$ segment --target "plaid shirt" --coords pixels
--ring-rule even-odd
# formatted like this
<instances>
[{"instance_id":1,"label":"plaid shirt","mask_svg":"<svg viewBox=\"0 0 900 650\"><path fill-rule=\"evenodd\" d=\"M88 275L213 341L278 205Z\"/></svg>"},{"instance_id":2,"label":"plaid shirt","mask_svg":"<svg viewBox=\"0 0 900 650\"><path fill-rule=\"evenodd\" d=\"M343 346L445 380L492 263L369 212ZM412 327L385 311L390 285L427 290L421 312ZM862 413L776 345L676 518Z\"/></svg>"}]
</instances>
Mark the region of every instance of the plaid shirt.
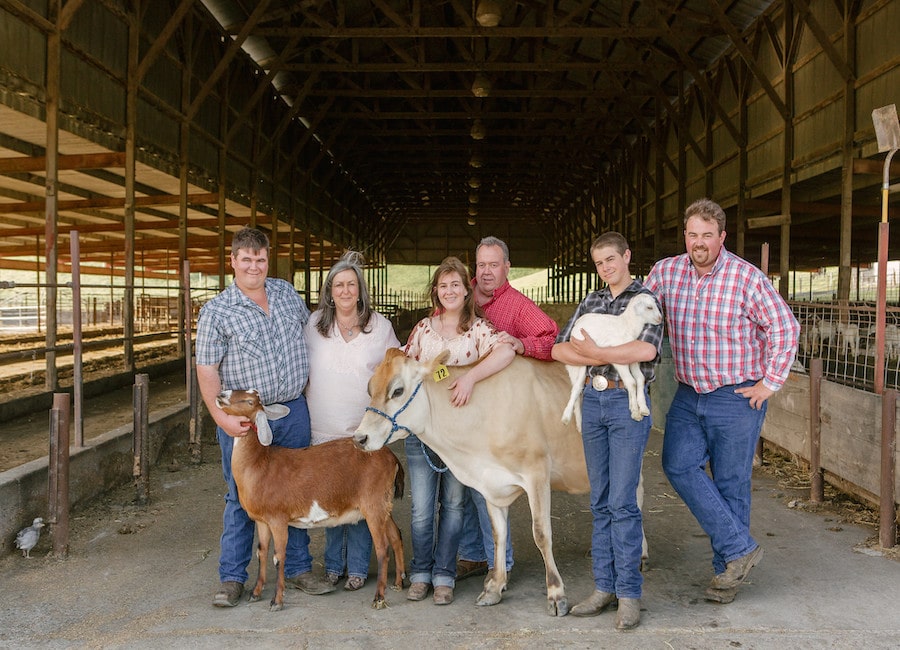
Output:
<instances>
[{"instance_id":1,"label":"plaid shirt","mask_svg":"<svg viewBox=\"0 0 900 650\"><path fill-rule=\"evenodd\" d=\"M218 365L223 389L257 389L264 404L282 403L298 398L307 384L309 363L303 328L310 316L309 309L291 285L283 280L268 278L265 282L269 311L269 316L233 283L217 296L206 303L199 313L196 338L196 365Z\"/></svg>"},{"instance_id":2,"label":"plaid shirt","mask_svg":"<svg viewBox=\"0 0 900 650\"><path fill-rule=\"evenodd\" d=\"M664 307L673 352L676 380L691 386L699 393L708 393L724 386L761 379L769 390L779 390L787 378L797 350L799 325L791 310L763 273L755 266L722 248L712 270L702 277L698 277L688 253L656 262L644 285L656 293Z\"/></svg>"},{"instance_id":3,"label":"plaid shirt","mask_svg":"<svg viewBox=\"0 0 900 650\"><path fill-rule=\"evenodd\" d=\"M566 326L557 337L556 342L560 343L569 341L575 321L582 315L589 313L619 315L624 311L632 298L641 293L653 294L643 287L640 282L633 280L625 290L614 298L608 286L587 295L578 307ZM655 379L655 368L660 358L659 353L663 335L663 327L661 323L657 325L646 324L637 339L654 345L657 351L656 358L652 361L639 363L647 384ZM620 380L619 376L613 365L589 366L588 373L591 377L601 375L610 380Z\"/></svg>"},{"instance_id":4,"label":"plaid shirt","mask_svg":"<svg viewBox=\"0 0 900 650\"><path fill-rule=\"evenodd\" d=\"M539 308L533 301L510 285L508 281L498 288L488 302L480 306L486 317L495 328L522 340L524 347L524 355L547 361L551 360L551 350L558 332L558 327L555 321Z\"/></svg>"}]
</instances>

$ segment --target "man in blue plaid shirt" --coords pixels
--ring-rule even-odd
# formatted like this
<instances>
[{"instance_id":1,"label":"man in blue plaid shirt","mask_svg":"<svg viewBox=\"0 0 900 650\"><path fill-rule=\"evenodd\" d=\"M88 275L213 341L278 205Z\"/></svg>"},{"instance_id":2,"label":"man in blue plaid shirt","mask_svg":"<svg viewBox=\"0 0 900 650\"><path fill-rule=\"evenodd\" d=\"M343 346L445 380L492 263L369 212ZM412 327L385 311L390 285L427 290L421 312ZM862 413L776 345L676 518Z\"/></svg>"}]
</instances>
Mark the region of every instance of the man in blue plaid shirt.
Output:
<instances>
[{"instance_id":1,"label":"man in blue plaid shirt","mask_svg":"<svg viewBox=\"0 0 900 650\"><path fill-rule=\"evenodd\" d=\"M245 227L234 235L230 260L234 273L234 283L203 306L199 314L196 339L196 360L199 389L207 408L217 425L217 436L222 455L222 468L227 487L219 563L221 587L214 597L213 604L220 607L233 607L239 602L248 576L247 567L252 558L255 525L240 505L231 465L234 438L246 435L252 430L245 418L226 414L216 404L216 396L223 390L257 389L264 404L282 403L291 410L288 416L270 423L275 445L294 448L309 447L311 433L309 415L303 391L308 380L308 360L303 328L311 315L308 307L290 284L283 280L267 277L269 264L269 240L262 231ZM334 587L312 573L312 560L308 550L309 537L306 531L290 527L285 562L286 582L313 595L334 591Z\"/></svg>"}]
</instances>

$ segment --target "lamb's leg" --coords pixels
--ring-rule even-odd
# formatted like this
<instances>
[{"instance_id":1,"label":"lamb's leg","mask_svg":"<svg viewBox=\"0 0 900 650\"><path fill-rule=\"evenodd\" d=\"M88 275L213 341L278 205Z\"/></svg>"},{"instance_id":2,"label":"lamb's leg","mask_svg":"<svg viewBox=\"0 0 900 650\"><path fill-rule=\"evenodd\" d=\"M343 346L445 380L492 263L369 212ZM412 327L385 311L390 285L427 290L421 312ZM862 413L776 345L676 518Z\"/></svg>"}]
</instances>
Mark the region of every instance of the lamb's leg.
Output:
<instances>
[{"instance_id":1,"label":"lamb's leg","mask_svg":"<svg viewBox=\"0 0 900 650\"><path fill-rule=\"evenodd\" d=\"M630 367L618 364L613 364L617 371L621 380L625 385L628 395L629 409L632 419L639 421L643 418L639 405L637 397L637 390L635 378L632 376Z\"/></svg>"},{"instance_id":2,"label":"lamb's leg","mask_svg":"<svg viewBox=\"0 0 900 650\"><path fill-rule=\"evenodd\" d=\"M636 396L639 409L642 416L647 416L651 414L647 403L644 389L645 387L645 379L640 367L640 363L634 363L629 366L631 375L634 377L636 385Z\"/></svg>"},{"instance_id":3,"label":"lamb's leg","mask_svg":"<svg viewBox=\"0 0 900 650\"><path fill-rule=\"evenodd\" d=\"M569 375L572 386L569 400L564 410L561 421L567 424L571 421L572 416L576 408L576 403L584 387L584 383L587 370L586 366L576 366L567 364L566 368Z\"/></svg>"}]
</instances>

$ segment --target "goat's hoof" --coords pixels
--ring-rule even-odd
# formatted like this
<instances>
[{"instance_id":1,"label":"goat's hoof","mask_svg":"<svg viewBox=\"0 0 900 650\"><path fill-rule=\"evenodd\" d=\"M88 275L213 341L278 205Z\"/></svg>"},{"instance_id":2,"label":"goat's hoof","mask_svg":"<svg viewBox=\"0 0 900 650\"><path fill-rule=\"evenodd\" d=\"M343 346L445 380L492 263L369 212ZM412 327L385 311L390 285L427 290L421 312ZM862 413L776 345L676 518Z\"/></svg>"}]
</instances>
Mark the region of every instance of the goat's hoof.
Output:
<instances>
[{"instance_id":1,"label":"goat's hoof","mask_svg":"<svg viewBox=\"0 0 900 650\"><path fill-rule=\"evenodd\" d=\"M376 610L380 610L387 609L388 605L386 601L383 597L376 596L372 604L372 608Z\"/></svg>"},{"instance_id":2,"label":"goat's hoof","mask_svg":"<svg viewBox=\"0 0 900 650\"><path fill-rule=\"evenodd\" d=\"M632 411L631 414L631 418L636 421L638 422L642 421L644 415L642 415L640 411Z\"/></svg>"},{"instance_id":3,"label":"goat's hoof","mask_svg":"<svg viewBox=\"0 0 900 650\"><path fill-rule=\"evenodd\" d=\"M276 602L274 599L270 602L270 606L269 608L270 612L279 611L283 609L283 602L281 603Z\"/></svg>"},{"instance_id":4,"label":"goat's hoof","mask_svg":"<svg viewBox=\"0 0 900 650\"><path fill-rule=\"evenodd\" d=\"M403 587L402 583L400 584L393 584L389 587L394 591L402 591Z\"/></svg>"},{"instance_id":5,"label":"goat's hoof","mask_svg":"<svg viewBox=\"0 0 900 650\"><path fill-rule=\"evenodd\" d=\"M547 613L551 616L559 616L557 617L566 616L569 612L569 608L567 598L564 596L556 601L548 598L547 605Z\"/></svg>"},{"instance_id":6,"label":"goat's hoof","mask_svg":"<svg viewBox=\"0 0 900 650\"><path fill-rule=\"evenodd\" d=\"M492 606L501 602L501 593L498 592L483 590L476 600L476 606Z\"/></svg>"},{"instance_id":7,"label":"goat's hoof","mask_svg":"<svg viewBox=\"0 0 900 650\"><path fill-rule=\"evenodd\" d=\"M249 597L249 602L256 602L260 600L260 594L255 592L252 592Z\"/></svg>"}]
</instances>

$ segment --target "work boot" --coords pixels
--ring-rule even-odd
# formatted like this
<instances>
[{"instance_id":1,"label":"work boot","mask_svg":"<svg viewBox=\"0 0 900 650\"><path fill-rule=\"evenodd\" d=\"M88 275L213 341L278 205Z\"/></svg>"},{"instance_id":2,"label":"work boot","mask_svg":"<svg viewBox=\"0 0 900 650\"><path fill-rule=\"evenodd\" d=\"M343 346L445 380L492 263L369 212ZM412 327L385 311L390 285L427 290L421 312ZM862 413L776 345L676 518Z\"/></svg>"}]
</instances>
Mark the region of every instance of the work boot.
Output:
<instances>
[{"instance_id":1,"label":"work boot","mask_svg":"<svg viewBox=\"0 0 900 650\"><path fill-rule=\"evenodd\" d=\"M705 598L707 601L725 604L731 603L735 598L738 588L736 587L728 589L717 589L710 586L705 593Z\"/></svg>"},{"instance_id":2,"label":"work boot","mask_svg":"<svg viewBox=\"0 0 900 650\"><path fill-rule=\"evenodd\" d=\"M603 612L606 607L615 602L617 598L615 594L597 590L595 590L589 597L576 605L569 611L573 616L583 617L596 616Z\"/></svg>"},{"instance_id":3,"label":"work boot","mask_svg":"<svg viewBox=\"0 0 900 650\"><path fill-rule=\"evenodd\" d=\"M710 588L718 590L735 589L745 580L750 571L763 557L763 547L757 546L753 551L737 559L727 563L725 572L715 575L710 584Z\"/></svg>"},{"instance_id":4,"label":"work boot","mask_svg":"<svg viewBox=\"0 0 900 650\"><path fill-rule=\"evenodd\" d=\"M234 581L226 581L221 584L221 589L214 595L213 605L219 607L235 607L239 602L244 589L244 584Z\"/></svg>"},{"instance_id":5,"label":"work boot","mask_svg":"<svg viewBox=\"0 0 900 650\"><path fill-rule=\"evenodd\" d=\"M310 595L320 595L330 593L335 591L336 587L327 580L313 575L312 571L308 571L284 580L286 583Z\"/></svg>"},{"instance_id":6,"label":"work boot","mask_svg":"<svg viewBox=\"0 0 900 650\"><path fill-rule=\"evenodd\" d=\"M424 600L428 593L430 587L430 583L419 582L415 582L411 584L407 594L407 599L413 601L419 601Z\"/></svg>"},{"instance_id":7,"label":"work boot","mask_svg":"<svg viewBox=\"0 0 900 650\"><path fill-rule=\"evenodd\" d=\"M447 605L453 602L454 594L454 588L447 586L436 586L434 589L433 600L435 605Z\"/></svg>"},{"instance_id":8,"label":"work boot","mask_svg":"<svg viewBox=\"0 0 900 650\"><path fill-rule=\"evenodd\" d=\"M622 631L632 629L638 626L640 622L640 599L628 598L620 598L618 601L618 610L616 618L616 629Z\"/></svg>"},{"instance_id":9,"label":"work boot","mask_svg":"<svg viewBox=\"0 0 900 650\"><path fill-rule=\"evenodd\" d=\"M485 561L474 561L462 559L457 561L456 572L456 580L461 580L469 577L486 574L488 570L488 563Z\"/></svg>"}]
</instances>

